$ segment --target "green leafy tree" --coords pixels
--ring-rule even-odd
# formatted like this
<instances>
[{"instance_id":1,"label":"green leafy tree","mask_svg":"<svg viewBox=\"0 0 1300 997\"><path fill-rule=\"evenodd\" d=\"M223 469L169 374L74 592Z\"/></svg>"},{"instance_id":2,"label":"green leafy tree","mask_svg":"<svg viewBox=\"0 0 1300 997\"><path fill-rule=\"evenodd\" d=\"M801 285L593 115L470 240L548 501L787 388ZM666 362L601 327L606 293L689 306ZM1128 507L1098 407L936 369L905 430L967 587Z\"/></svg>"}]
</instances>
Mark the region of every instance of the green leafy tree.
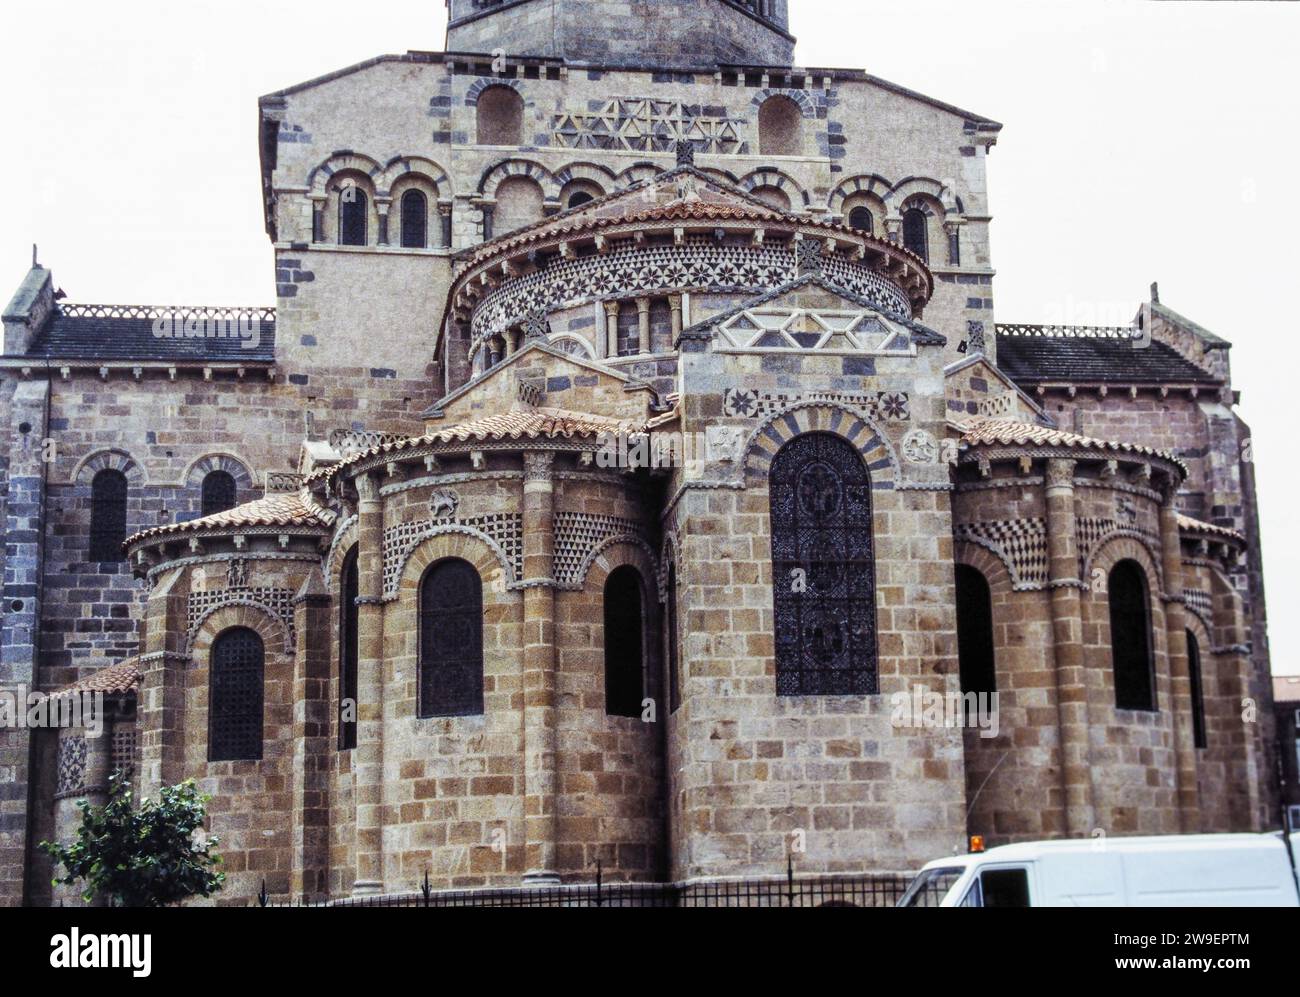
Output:
<instances>
[{"instance_id":1,"label":"green leafy tree","mask_svg":"<svg viewBox=\"0 0 1300 997\"><path fill-rule=\"evenodd\" d=\"M83 818L75 841L68 847L45 841L38 846L66 869L67 876L53 880L55 884L72 885L84 880L83 899L91 903L96 897L105 898L112 906L157 907L172 905L192 896L208 897L222 888L226 876L218 870L222 860L212 850L219 840L201 833L210 796L199 793L192 779L160 790L158 802L144 799L137 808L128 785L115 774L110 779L109 801L99 808L82 799L76 804Z\"/></svg>"}]
</instances>

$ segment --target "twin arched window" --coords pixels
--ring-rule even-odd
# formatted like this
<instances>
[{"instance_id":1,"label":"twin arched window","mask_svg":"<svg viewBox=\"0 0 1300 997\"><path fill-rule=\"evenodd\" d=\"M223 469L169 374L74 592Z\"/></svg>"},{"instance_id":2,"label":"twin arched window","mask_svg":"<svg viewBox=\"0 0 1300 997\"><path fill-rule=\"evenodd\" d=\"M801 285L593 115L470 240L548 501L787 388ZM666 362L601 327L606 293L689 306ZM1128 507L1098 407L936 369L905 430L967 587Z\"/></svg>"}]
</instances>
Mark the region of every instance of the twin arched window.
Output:
<instances>
[{"instance_id":1,"label":"twin arched window","mask_svg":"<svg viewBox=\"0 0 1300 997\"><path fill-rule=\"evenodd\" d=\"M484 712L483 623L482 584L477 570L465 560L450 558L436 563L427 570L420 585L419 624L419 717L480 715Z\"/></svg>"},{"instance_id":2,"label":"twin arched window","mask_svg":"<svg viewBox=\"0 0 1300 997\"><path fill-rule=\"evenodd\" d=\"M607 579L604 590L604 625L606 713L612 716L637 717L641 715L644 692L644 645L643 590L640 574L632 566L623 566L614 570Z\"/></svg>"},{"instance_id":3,"label":"twin arched window","mask_svg":"<svg viewBox=\"0 0 1300 997\"><path fill-rule=\"evenodd\" d=\"M1152 653L1148 587L1144 571L1136 561L1120 560L1111 570L1108 579L1108 596L1116 707L1120 709L1152 711L1157 710L1155 680Z\"/></svg>"},{"instance_id":4,"label":"twin arched window","mask_svg":"<svg viewBox=\"0 0 1300 997\"><path fill-rule=\"evenodd\" d=\"M368 198L364 190L354 184L348 184L339 190L339 208L338 241L340 245L363 246L368 245Z\"/></svg>"},{"instance_id":5,"label":"twin arched window","mask_svg":"<svg viewBox=\"0 0 1300 997\"><path fill-rule=\"evenodd\" d=\"M927 223L927 216L921 208L912 207L903 212L902 222L903 244L905 248L914 253L927 262L929 261Z\"/></svg>"},{"instance_id":6,"label":"twin arched window","mask_svg":"<svg viewBox=\"0 0 1300 997\"><path fill-rule=\"evenodd\" d=\"M401 219L400 243L403 248L427 248L428 199L422 191L413 189L405 192L400 199Z\"/></svg>"},{"instance_id":7,"label":"twin arched window","mask_svg":"<svg viewBox=\"0 0 1300 997\"><path fill-rule=\"evenodd\" d=\"M869 695L878 692L871 486L866 466L855 448L839 436L814 431L794 438L780 450L771 463L769 486L775 620L776 681L778 695Z\"/></svg>"},{"instance_id":8,"label":"twin arched window","mask_svg":"<svg viewBox=\"0 0 1300 997\"><path fill-rule=\"evenodd\" d=\"M236 626L221 633L212 646L210 665L209 711L209 761L260 760L263 754L264 647L260 636L250 629Z\"/></svg>"},{"instance_id":9,"label":"twin arched window","mask_svg":"<svg viewBox=\"0 0 1300 997\"><path fill-rule=\"evenodd\" d=\"M91 483L91 512L89 560L93 562L119 562L123 557L121 548L126 538L128 479L122 471L105 467L96 473Z\"/></svg>"},{"instance_id":10,"label":"twin arched window","mask_svg":"<svg viewBox=\"0 0 1300 997\"><path fill-rule=\"evenodd\" d=\"M225 470L213 470L204 476L201 487L201 515L205 517L234 508L237 503L237 484L233 475Z\"/></svg>"}]
</instances>

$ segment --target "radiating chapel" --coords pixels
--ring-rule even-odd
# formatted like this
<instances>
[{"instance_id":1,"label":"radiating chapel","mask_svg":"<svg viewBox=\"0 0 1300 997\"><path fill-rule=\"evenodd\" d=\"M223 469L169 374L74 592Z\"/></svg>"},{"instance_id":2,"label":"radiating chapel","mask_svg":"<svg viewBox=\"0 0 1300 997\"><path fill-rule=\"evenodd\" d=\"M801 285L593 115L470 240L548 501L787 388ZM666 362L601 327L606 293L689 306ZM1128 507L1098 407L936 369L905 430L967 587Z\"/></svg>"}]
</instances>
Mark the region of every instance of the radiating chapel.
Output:
<instances>
[{"instance_id":1,"label":"radiating chapel","mask_svg":"<svg viewBox=\"0 0 1300 997\"><path fill-rule=\"evenodd\" d=\"M115 771L144 796L191 777L204 789L229 880L219 902L310 901L433 890L615 881L670 883L907 872L983 833L991 844L1048 837L1265 829L1273 820L1271 700L1250 431L1235 413L1228 342L1161 303L1157 288L1120 328L998 324L986 170L1001 124L862 72L796 62L786 0L450 0L446 51L383 55L260 98L258 135L266 233L274 249L274 308L74 304L37 260L5 311L0 383L3 556L2 688L105 695L104 729L0 729L0 901L68 902L36 844L74 831L77 799L102 801ZM909 710L903 705L973 693L996 705L997 729Z\"/></svg>"}]
</instances>

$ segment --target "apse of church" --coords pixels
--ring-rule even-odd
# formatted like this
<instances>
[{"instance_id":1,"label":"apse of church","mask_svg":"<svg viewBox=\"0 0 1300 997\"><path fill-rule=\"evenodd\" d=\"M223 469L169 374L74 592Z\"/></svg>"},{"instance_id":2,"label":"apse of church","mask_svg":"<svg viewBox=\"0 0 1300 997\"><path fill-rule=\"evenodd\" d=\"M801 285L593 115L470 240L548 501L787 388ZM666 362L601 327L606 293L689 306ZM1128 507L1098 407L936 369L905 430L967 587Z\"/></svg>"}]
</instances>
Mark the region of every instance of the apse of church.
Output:
<instances>
[{"instance_id":1,"label":"apse of church","mask_svg":"<svg viewBox=\"0 0 1300 997\"><path fill-rule=\"evenodd\" d=\"M107 742L74 731L0 730L0 899L57 903L35 842L67 831L76 798L102 799L109 771L123 771L142 795L192 776L207 793L228 876L223 904L257 896L313 901L413 891L426 874L435 890L613 881L648 883L904 873L982 833L992 843L1061 836L1262 829L1270 821L1269 729L1242 721L1239 701L1269 697L1253 477L1245 464L1225 341L1151 298L1122 329L997 324L986 170L1001 124L854 70L800 67L785 0L679 0L631 5L598 0L450 0L446 51L381 56L261 98L259 143L266 230L275 252L274 308L234 309L83 305L55 299L51 270L35 263L5 312L0 414L5 423L3 684L66 694L101 691L113 708ZM966 696L996 705L997 732L910 706ZM111 433L71 414L126 409Z\"/></svg>"}]
</instances>

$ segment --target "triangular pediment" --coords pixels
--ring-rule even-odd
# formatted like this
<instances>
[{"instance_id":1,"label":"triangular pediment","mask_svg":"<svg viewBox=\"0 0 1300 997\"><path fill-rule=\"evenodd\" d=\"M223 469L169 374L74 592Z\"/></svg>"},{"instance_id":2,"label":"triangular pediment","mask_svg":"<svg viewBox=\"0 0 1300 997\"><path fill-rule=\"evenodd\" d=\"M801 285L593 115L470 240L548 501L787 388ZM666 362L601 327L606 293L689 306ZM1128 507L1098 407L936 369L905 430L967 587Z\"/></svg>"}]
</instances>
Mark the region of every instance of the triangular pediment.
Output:
<instances>
[{"instance_id":1,"label":"triangular pediment","mask_svg":"<svg viewBox=\"0 0 1300 997\"><path fill-rule=\"evenodd\" d=\"M1018 420L1028 422L1046 421L1050 424L1055 424L1039 405L1005 374L992 364L984 354L980 353L948 365L945 369L945 392L949 414L953 418L980 416Z\"/></svg>"},{"instance_id":2,"label":"triangular pediment","mask_svg":"<svg viewBox=\"0 0 1300 997\"><path fill-rule=\"evenodd\" d=\"M551 343L538 339L527 344L513 355L445 397L424 413L427 431L434 432L445 426L522 406L550 408L586 412L615 419L643 421L651 416L655 393L650 386L602 365L567 354Z\"/></svg>"}]
</instances>

